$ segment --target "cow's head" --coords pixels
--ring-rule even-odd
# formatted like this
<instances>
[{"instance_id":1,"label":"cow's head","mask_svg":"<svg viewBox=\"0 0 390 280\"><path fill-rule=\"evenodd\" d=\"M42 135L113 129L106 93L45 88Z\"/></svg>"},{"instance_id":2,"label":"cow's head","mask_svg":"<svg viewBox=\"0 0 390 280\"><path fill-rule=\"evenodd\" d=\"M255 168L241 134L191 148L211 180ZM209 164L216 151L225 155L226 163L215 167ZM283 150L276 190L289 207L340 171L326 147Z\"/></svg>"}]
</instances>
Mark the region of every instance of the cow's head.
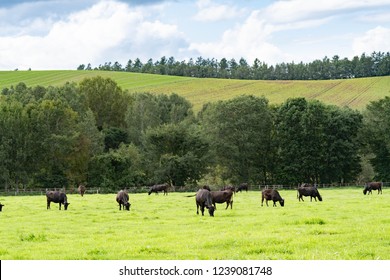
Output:
<instances>
[{"instance_id":1,"label":"cow's head","mask_svg":"<svg viewBox=\"0 0 390 280\"><path fill-rule=\"evenodd\" d=\"M279 202L282 207L284 207L284 199L281 199Z\"/></svg>"},{"instance_id":2,"label":"cow's head","mask_svg":"<svg viewBox=\"0 0 390 280\"><path fill-rule=\"evenodd\" d=\"M66 202L64 202L64 210L67 210L68 206L70 203Z\"/></svg>"},{"instance_id":3,"label":"cow's head","mask_svg":"<svg viewBox=\"0 0 390 280\"><path fill-rule=\"evenodd\" d=\"M214 216L214 212L215 210L214 206L209 206L208 209L210 216L214 217L212 216Z\"/></svg>"},{"instance_id":4,"label":"cow's head","mask_svg":"<svg viewBox=\"0 0 390 280\"><path fill-rule=\"evenodd\" d=\"M129 211L130 209L131 204L128 202L127 201L124 205L125 209Z\"/></svg>"}]
</instances>

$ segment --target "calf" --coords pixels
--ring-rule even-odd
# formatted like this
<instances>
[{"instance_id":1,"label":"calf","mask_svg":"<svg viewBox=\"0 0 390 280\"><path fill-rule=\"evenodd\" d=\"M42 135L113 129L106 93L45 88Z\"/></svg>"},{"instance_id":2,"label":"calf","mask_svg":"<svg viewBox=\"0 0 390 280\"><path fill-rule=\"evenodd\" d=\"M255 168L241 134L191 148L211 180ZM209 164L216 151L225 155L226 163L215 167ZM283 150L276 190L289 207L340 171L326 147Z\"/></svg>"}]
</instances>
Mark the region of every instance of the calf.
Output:
<instances>
[{"instance_id":1,"label":"calf","mask_svg":"<svg viewBox=\"0 0 390 280\"><path fill-rule=\"evenodd\" d=\"M46 192L47 202L47 209L50 209L50 202L59 203L59 210L61 210L61 204L65 205L64 206L64 210L67 210L68 206L71 203L68 203L66 194L64 192L56 191L48 191Z\"/></svg>"},{"instance_id":2,"label":"calf","mask_svg":"<svg viewBox=\"0 0 390 280\"><path fill-rule=\"evenodd\" d=\"M218 191L213 191L211 192L212 202L214 206L215 210L216 208L216 203L225 203L226 201L226 206L225 210L230 206L232 210L233 201L232 197L233 193L233 191L229 189L230 190Z\"/></svg>"},{"instance_id":3,"label":"calf","mask_svg":"<svg viewBox=\"0 0 390 280\"><path fill-rule=\"evenodd\" d=\"M370 182L365 184L365 189L364 187L363 193L365 196L368 192L368 194L372 194L372 190L378 190L378 194L381 193L382 195L382 191L383 183L381 182Z\"/></svg>"},{"instance_id":4,"label":"calf","mask_svg":"<svg viewBox=\"0 0 390 280\"><path fill-rule=\"evenodd\" d=\"M317 188L313 186L308 185L306 186L302 186L298 187L297 192L297 197L299 200L300 202L301 200L304 201L302 196L310 196L310 201L312 201L313 196L316 202L318 197L319 202L320 201L322 201L322 198Z\"/></svg>"},{"instance_id":5,"label":"calf","mask_svg":"<svg viewBox=\"0 0 390 280\"><path fill-rule=\"evenodd\" d=\"M4 205L0 203L0 213L2 210L2 208Z\"/></svg>"},{"instance_id":6,"label":"calf","mask_svg":"<svg viewBox=\"0 0 390 280\"><path fill-rule=\"evenodd\" d=\"M199 214L199 207L200 209L203 217L204 215L204 209L207 208L209 212L209 215L213 217L214 215L214 211L215 209L212 203L212 201L211 192L206 189L199 189L197 193L196 194L196 198L197 214Z\"/></svg>"},{"instance_id":7,"label":"calf","mask_svg":"<svg viewBox=\"0 0 390 280\"><path fill-rule=\"evenodd\" d=\"M127 192L123 190L122 190L117 193L116 200L118 202L119 206L119 210L122 210L122 204L123 206L123 210L125 210L129 211L131 205L129 201L129 196Z\"/></svg>"},{"instance_id":8,"label":"calf","mask_svg":"<svg viewBox=\"0 0 390 280\"><path fill-rule=\"evenodd\" d=\"M276 203L278 200L280 204L283 208L284 206L284 200L280 195L278 191L273 189L264 189L262 192L262 199L261 206L263 206L264 199L266 202L267 208L268 206L268 201L271 200L273 201L273 207L276 207Z\"/></svg>"},{"instance_id":9,"label":"calf","mask_svg":"<svg viewBox=\"0 0 390 280\"><path fill-rule=\"evenodd\" d=\"M164 193L164 195L168 195L168 186L169 188L168 184L164 183L166 184L163 184L153 185L150 189L148 193L149 196L152 192L156 192L154 193L158 194L158 192L163 191Z\"/></svg>"}]
</instances>

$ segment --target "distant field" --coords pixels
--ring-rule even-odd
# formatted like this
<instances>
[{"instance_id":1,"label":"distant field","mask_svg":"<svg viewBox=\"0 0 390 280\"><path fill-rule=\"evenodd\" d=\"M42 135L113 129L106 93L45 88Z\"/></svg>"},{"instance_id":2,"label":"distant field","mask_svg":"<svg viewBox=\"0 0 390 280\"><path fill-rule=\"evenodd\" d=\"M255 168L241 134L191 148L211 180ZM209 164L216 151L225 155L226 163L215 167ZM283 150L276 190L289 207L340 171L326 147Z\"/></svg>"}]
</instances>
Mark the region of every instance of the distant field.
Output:
<instances>
[{"instance_id":1,"label":"distant field","mask_svg":"<svg viewBox=\"0 0 390 280\"><path fill-rule=\"evenodd\" d=\"M188 99L194 106L196 112L207 102L230 99L238 95L249 94L257 96L265 96L271 103L279 104L291 97L305 97L309 99L316 99L328 104L351 107L357 109L363 109L370 101L377 100L386 96L390 96L390 76L358 79L320 81L264 81L217 79L205 79L133 73L121 72L89 71L4 71L0 72L0 88L9 87L23 81L29 86L41 85L46 86L53 85L58 86L68 81L73 82L78 82L87 77L100 76L113 78L122 88L131 92L172 93L176 93Z\"/></svg>"},{"instance_id":2,"label":"distant field","mask_svg":"<svg viewBox=\"0 0 390 280\"><path fill-rule=\"evenodd\" d=\"M295 190L279 190L286 202L284 207L260 207L261 198L259 190L235 195L233 209L224 210L224 205L218 204L214 217L196 215L195 197L186 197L187 193L171 193L167 196L160 195L130 194L131 212L119 211L114 194L91 194L81 197L75 194L67 195L70 203L68 211L58 211L58 204L53 204L50 210L46 210L46 199L44 195L32 196L8 196L0 198L0 202L5 205L0 215L1 240L0 245L0 259L5 260L85 259L166 260L248 260L268 259L277 260L365 260L390 260L390 191L384 188L383 195L376 194L364 196L361 188L348 188L344 189L319 189L323 198L322 202L310 202L309 198L302 202L298 202Z\"/></svg>"}]
</instances>

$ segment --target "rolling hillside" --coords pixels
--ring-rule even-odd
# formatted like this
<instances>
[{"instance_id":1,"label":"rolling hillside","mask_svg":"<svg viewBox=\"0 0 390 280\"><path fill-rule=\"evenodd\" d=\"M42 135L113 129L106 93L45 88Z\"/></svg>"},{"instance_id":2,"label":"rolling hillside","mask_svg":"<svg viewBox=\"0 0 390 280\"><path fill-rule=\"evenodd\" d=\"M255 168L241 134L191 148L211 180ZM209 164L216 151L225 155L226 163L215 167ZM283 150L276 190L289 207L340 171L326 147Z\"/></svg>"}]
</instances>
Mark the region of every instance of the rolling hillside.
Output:
<instances>
[{"instance_id":1,"label":"rolling hillside","mask_svg":"<svg viewBox=\"0 0 390 280\"><path fill-rule=\"evenodd\" d=\"M194 110L198 111L206 102L229 99L242 94L249 94L257 96L264 96L272 103L279 104L291 97L304 97L310 99L317 99L325 103L349 107L362 110L370 101L377 100L386 96L390 96L390 76L358 79L317 81L265 81L243 80L209 79L205 79L133 73L121 72L87 71L70 71L55 70L51 71L0 71L0 89L23 82L28 86L34 86L38 85L47 86L51 85L58 86L68 82L78 82L87 77L99 76L109 77L116 81L118 85L130 92L176 93L188 99L194 106Z\"/></svg>"}]
</instances>

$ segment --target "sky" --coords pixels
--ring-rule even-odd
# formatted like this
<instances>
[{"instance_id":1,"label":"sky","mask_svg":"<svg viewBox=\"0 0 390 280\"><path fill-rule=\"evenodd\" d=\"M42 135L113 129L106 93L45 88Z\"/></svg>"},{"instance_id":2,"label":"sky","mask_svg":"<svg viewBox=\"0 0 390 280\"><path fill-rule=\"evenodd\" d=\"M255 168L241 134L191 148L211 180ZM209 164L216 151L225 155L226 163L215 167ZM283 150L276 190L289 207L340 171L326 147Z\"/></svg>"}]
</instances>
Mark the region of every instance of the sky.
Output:
<instances>
[{"instance_id":1,"label":"sky","mask_svg":"<svg viewBox=\"0 0 390 280\"><path fill-rule=\"evenodd\" d=\"M307 62L337 55L341 58L352 58L363 53L370 54L375 51L390 52L390 0L266 0L262 1L248 0L237 1L229 0L200 0L196 1L182 0L42 0L38 1L22 0L2 1L0 3L0 70L58 70L76 69L80 64L91 64L93 68L107 62L118 62L125 66L128 60L138 58L144 63L151 58L154 62L163 57L174 57L176 61L186 61L200 57L219 60L244 58L251 66L256 58L270 65L283 62Z\"/></svg>"}]
</instances>

